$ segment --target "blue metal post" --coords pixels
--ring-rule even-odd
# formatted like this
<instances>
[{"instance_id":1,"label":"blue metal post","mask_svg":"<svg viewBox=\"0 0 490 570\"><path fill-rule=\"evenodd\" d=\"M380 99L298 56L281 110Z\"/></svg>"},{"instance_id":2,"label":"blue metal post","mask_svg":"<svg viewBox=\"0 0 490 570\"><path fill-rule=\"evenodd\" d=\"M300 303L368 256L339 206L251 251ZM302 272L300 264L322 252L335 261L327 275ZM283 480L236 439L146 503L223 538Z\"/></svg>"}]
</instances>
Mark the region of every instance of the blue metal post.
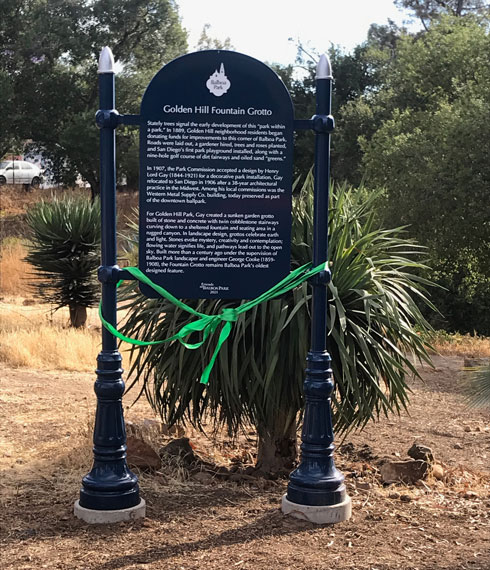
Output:
<instances>
[{"instance_id":1,"label":"blue metal post","mask_svg":"<svg viewBox=\"0 0 490 570\"><path fill-rule=\"evenodd\" d=\"M338 522L350 517L350 501L346 493L343 476L335 467L333 455L334 450L331 408L331 396L334 386L332 378L331 359L327 349L327 285L331 274L325 270L313 279L311 348L307 356L306 380L304 384L305 410L302 433L301 462L297 469L291 473L286 497L289 502L301 506L314 507L342 505L347 506L337 518L317 520L313 522ZM313 267L323 263L328 259L328 212L330 168L330 133L335 126L331 112L331 100L332 80L330 64L326 56L322 56L317 70L316 89L316 114L312 121L316 134L315 149L314 225ZM286 511L283 507L284 512L294 512L291 508Z\"/></svg>"},{"instance_id":2,"label":"blue metal post","mask_svg":"<svg viewBox=\"0 0 490 570\"><path fill-rule=\"evenodd\" d=\"M79 504L85 509L100 511L109 511L126 509L137 506L140 502L138 479L129 469L126 462L126 436L122 404L122 397L125 386L122 379L121 356L118 350L117 340L108 330L102 328L102 349L97 358L95 392L97 396L97 407L94 434L94 463L91 471L83 478ZM100 130L100 157L102 244L99 278L102 282L102 310L106 319L116 327L117 322L116 289L117 274L116 255L116 182L115 129L118 123L118 115L115 109L115 75L111 50L106 47L102 51L99 63L99 91L100 109L95 117ZM107 522L102 519L90 522Z\"/></svg>"}]
</instances>

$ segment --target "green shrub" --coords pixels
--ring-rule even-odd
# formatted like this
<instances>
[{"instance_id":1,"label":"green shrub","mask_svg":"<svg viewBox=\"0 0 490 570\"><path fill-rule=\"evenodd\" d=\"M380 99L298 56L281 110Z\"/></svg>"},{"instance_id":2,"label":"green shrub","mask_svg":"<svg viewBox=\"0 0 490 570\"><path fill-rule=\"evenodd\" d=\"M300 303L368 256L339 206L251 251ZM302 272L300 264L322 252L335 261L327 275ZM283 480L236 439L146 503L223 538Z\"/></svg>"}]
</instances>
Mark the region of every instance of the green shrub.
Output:
<instances>
[{"instance_id":1,"label":"green shrub","mask_svg":"<svg viewBox=\"0 0 490 570\"><path fill-rule=\"evenodd\" d=\"M57 310L62 307L69 307L71 325L75 327L84 326L87 318L87 307L97 304L99 296L99 286L96 279L96 270L100 262L100 206L98 201L91 202L87 197L68 198L54 198L50 201L42 201L30 209L27 214L27 221L30 231L30 242L26 259L36 270L32 277L33 285L38 295L42 300L53 304Z\"/></svg>"},{"instance_id":2,"label":"green shrub","mask_svg":"<svg viewBox=\"0 0 490 570\"><path fill-rule=\"evenodd\" d=\"M345 187L336 187L332 193L332 208L330 220L330 260L333 276L329 288L329 342L336 388L333 398L334 421L339 432L363 426L370 420L405 407L408 402L407 374L417 374L411 357L430 361L419 332L429 328L414 299L430 304L424 293L424 286L429 283L415 274L423 266L416 260L422 249L400 235L399 230L378 230L373 221L376 195ZM207 387L199 383L199 378L215 347L212 342L198 350L188 350L176 342L133 350L132 370L137 372L151 405L169 424L186 419L199 427L203 418L213 418L217 426L225 423L230 432L236 434L240 426L251 422L257 429L259 437L258 465L264 470L273 470L294 460L297 420L302 407L305 360L310 343L310 288L304 283L279 299L263 303L239 317L219 355ZM166 339L188 320L188 315L168 301L145 299L132 283L126 287L126 301L120 306L130 312L122 331L127 335L147 340ZM293 269L311 261L313 225L313 182L310 174L293 206L292 263ZM199 311L208 314L218 314L223 308L239 304L224 300L198 300L187 302Z\"/></svg>"}]
</instances>

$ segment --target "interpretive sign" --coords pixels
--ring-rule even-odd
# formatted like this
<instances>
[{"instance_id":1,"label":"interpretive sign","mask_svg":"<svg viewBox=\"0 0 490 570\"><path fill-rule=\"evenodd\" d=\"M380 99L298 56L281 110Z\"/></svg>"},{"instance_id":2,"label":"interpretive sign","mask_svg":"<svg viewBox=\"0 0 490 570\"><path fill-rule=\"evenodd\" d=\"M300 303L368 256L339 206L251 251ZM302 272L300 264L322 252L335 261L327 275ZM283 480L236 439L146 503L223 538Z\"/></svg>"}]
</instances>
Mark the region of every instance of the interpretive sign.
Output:
<instances>
[{"instance_id":1,"label":"interpretive sign","mask_svg":"<svg viewBox=\"0 0 490 570\"><path fill-rule=\"evenodd\" d=\"M277 75L264 64L250 57L234 52L214 50L194 53L178 58L162 68L151 81L142 100L140 116L140 225L139 268L154 282L180 298L254 298L274 285L290 272L290 255L293 131L293 108L289 93ZM149 297L158 296L149 286L141 285L142 292Z\"/></svg>"}]
</instances>

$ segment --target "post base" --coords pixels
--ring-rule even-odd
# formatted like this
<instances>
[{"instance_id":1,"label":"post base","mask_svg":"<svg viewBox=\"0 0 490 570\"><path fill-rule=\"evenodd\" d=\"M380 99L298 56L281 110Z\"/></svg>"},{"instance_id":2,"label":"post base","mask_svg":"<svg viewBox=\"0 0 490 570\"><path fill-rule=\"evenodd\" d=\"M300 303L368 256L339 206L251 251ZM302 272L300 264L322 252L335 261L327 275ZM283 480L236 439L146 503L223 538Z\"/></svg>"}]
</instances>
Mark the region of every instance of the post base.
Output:
<instances>
[{"instance_id":1,"label":"post base","mask_svg":"<svg viewBox=\"0 0 490 570\"><path fill-rule=\"evenodd\" d=\"M146 504L143 498L141 499L139 504L130 508L114 510L102 510L88 509L80 506L79 500L76 501L74 507L74 515L78 518L89 524L107 524L133 520L146 517Z\"/></svg>"},{"instance_id":2,"label":"post base","mask_svg":"<svg viewBox=\"0 0 490 570\"><path fill-rule=\"evenodd\" d=\"M316 506L303 505L291 502L287 498L286 493L282 499L282 504L281 509L283 514L292 516L316 524L334 524L348 520L352 515L351 499L347 494L343 502L334 505Z\"/></svg>"}]
</instances>

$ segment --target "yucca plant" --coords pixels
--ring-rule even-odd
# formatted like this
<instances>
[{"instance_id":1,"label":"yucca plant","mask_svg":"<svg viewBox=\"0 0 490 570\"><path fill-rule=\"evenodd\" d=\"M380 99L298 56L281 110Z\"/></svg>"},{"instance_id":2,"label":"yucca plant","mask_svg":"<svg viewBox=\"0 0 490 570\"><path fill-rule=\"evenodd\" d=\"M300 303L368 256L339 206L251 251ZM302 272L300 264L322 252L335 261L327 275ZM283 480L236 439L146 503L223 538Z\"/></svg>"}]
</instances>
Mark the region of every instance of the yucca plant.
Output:
<instances>
[{"instance_id":1,"label":"yucca plant","mask_svg":"<svg viewBox=\"0 0 490 570\"><path fill-rule=\"evenodd\" d=\"M381 230L374 225L376 195L338 185L333 191L330 221L330 261L333 277L329 287L329 336L336 390L333 399L334 418L337 433L364 426L369 420L406 407L408 401L407 374L417 374L412 358L430 361L418 331L430 328L415 302L429 303L424 287L429 283L417 275L423 266L416 260L421 255L421 248L400 236L400 230ZM211 418L217 427L225 424L231 434L237 434L240 427L250 423L256 427L259 439L257 467L265 471L276 471L290 467L296 457L296 430L303 403L302 389L306 356L310 342L310 288L304 283L279 299L263 303L239 317L226 344L222 348L207 386L198 383L200 376L214 349L213 342L199 350L188 350L178 343L133 348L131 371L135 373L152 406L166 422L189 421L196 426ZM166 300L148 300L136 292L135 284L126 287L126 301L120 306L130 313L122 329L126 335L148 340L167 338L189 320L187 314ZM292 264L294 268L311 261L313 225L313 182L311 174L293 203ZM240 304L226 300L189 301L199 312L216 315L225 307Z\"/></svg>"},{"instance_id":2,"label":"yucca plant","mask_svg":"<svg viewBox=\"0 0 490 570\"><path fill-rule=\"evenodd\" d=\"M36 270L31 277L33 285L39 297L44 301L52 304L56 310L63 307L69 307L71 327L83 327L87 319L87 307L97 304L99 296L99 286L96 279L96 270L100 262L100 206L98 201L91 202L87 197L68 197L58 198L54 197L51 201L42 201L33 206L27 213L27 222L30 232L30 242L26 259Z\"/></svg>"}]
</instances>

